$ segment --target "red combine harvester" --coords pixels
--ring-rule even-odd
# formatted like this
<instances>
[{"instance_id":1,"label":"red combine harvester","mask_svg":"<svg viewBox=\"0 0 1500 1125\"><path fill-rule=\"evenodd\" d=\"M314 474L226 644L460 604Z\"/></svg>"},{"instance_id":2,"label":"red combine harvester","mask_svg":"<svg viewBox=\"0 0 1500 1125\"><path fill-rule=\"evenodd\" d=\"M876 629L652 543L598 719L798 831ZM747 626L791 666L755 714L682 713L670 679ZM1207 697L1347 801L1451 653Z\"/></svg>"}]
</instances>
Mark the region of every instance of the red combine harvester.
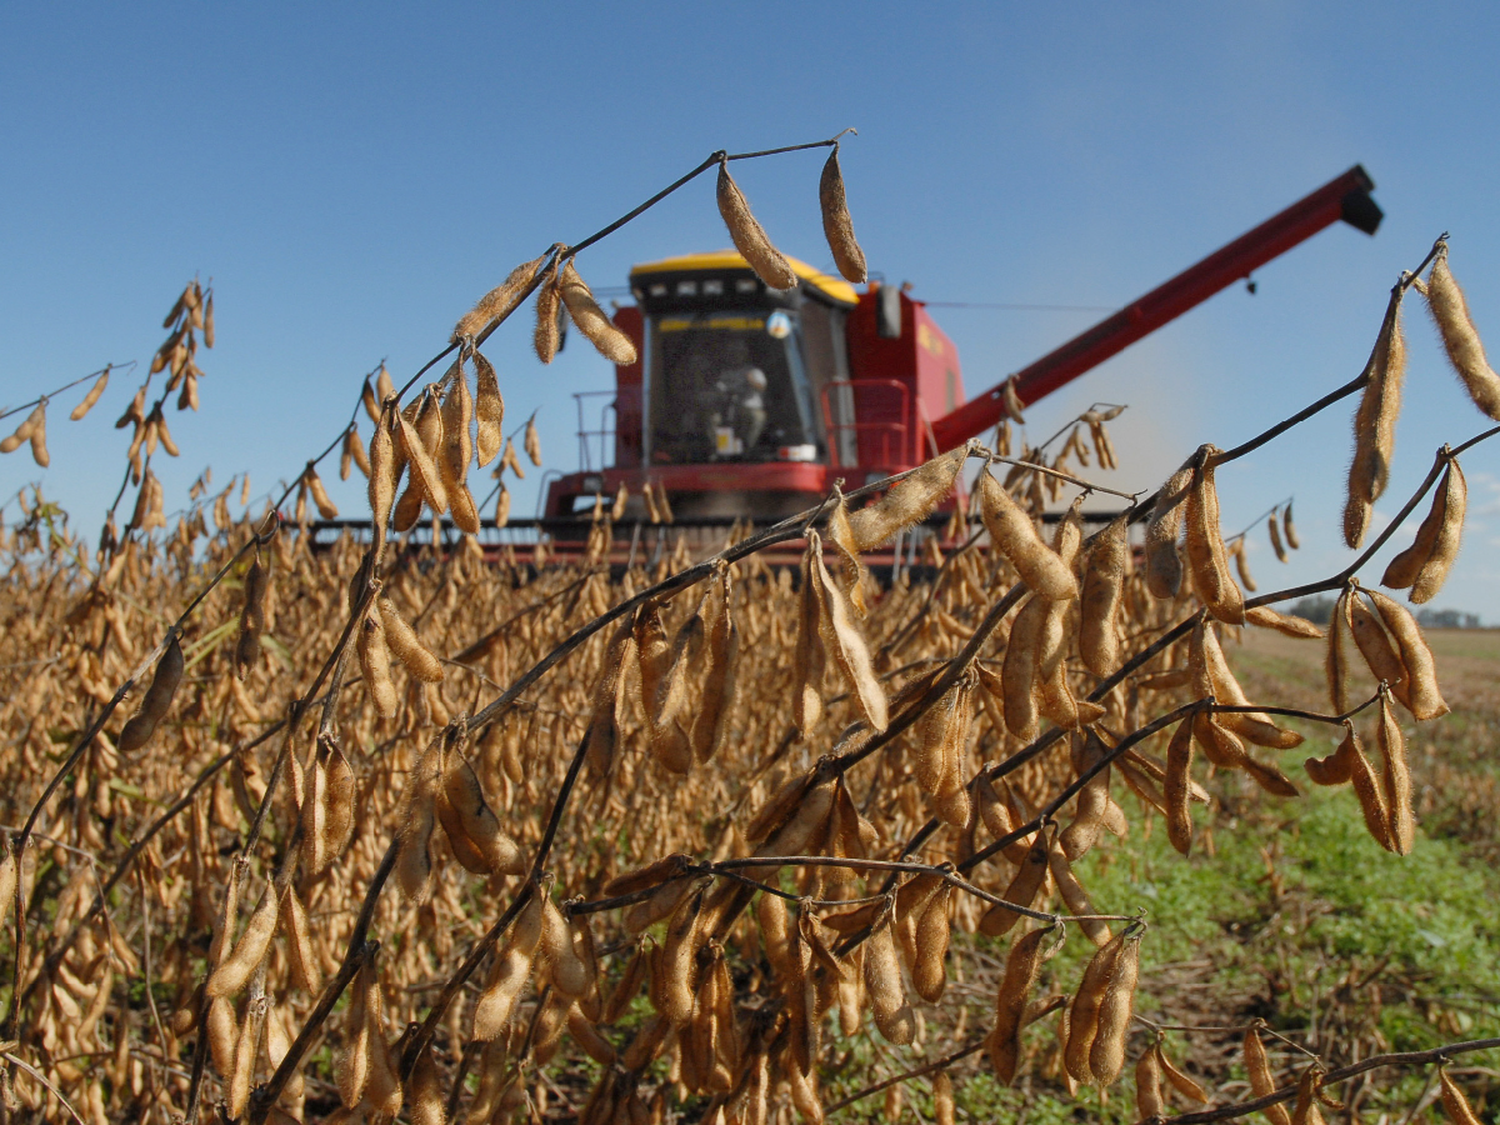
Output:
<instances>
[{"instance_id":1,"label":"red combine harvester","mask_svg":"<svg viewBox=\"0 0 1500 1125\"><path fill-rule=\"evenodd\" d=\"M720 525L739 519L765 523L813 507L841 477L850 488L910 468L991 428L1004 417L1007 381L1023 405L1034 403L1339 219L1372 235L1384 215L1371 197L1373 182L1361 166L1355 167L976 398L966 399L956 348L921 303L896 287L872 285L863 293L798 261L792 263L800 283L792 290L767 289L735 251L685 256L636 266L628 279L637 304L617 309L613 320L636 341L639 362L616 370L616 389L579 396L581 470L550 482L542 524L558 539L581 538L599 496L607 503L623 483L630 495L624 523L644 521L643 484L666 496L676 524ZM605 398L598 427L585 426L586 404Z\"/></svg>"}]
</instances>

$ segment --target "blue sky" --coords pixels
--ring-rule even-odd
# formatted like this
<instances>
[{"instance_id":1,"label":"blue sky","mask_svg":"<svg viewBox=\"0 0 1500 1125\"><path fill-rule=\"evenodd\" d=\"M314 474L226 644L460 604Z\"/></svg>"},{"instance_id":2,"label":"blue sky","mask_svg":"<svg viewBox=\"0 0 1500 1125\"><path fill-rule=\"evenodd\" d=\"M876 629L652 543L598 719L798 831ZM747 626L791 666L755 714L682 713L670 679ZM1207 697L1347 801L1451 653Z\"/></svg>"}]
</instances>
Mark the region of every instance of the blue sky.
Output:
<instances>
[{"instance_id":1,"label":"blue sky","mask_svg":"<svg viewBox=\"0 0 1500 1125\"><path fill-rule=\"evenodd\" d=\"M170 418L183 458L162 471L170 502L207 463L220 481L246 469L260 494L338 432L364 373L384 358L402 378L440 349L455 319L517 262L598 228L721 147L744 150L815 139L858 126L842 155L856 227L873 268L931 300L1107 306L1125 303L1358 161L1372 172L1387 220L1375 239L1336 225L1257 273L1258 295L1230 289L1032 410L1041 434L1096 399L1133 404L1116 425L1120 488L1151 488L1202 440L1229 447L1357 373L1374 338L1389 286L1445 228L1479 328L1500 349L1496 8L1477 4L1111 4L119 5L81 3L0 7L0 401L16 403L113 360L147 359L160 340L159 320L189 276L214 279L220 346L203 358L202 412ZM1352 403L1276 442L1222 475L1226 532L1294 494L1305 549L1283 568L1261 538L1251 548L1263 589L1323 576L1348 558L1337 536ZM0 497L37 478L92 538L122 466L126 435L109 428L134 389L121 378L86 422L52 421L53 468L41 475L20 452L0 460ZM1376 516L1393 514L1440 444L1481 430L1415 301L1407 315L1411 362L1392 487ZM576 342L548 369L530 357L524 317L490 342L513 420L538 409L549 466L575 468L573 391L608 388L609 366ZM1094 313L940 309L937 317L959 346L970 392L986 387L1092 323ZM621 286L632 262L727 244L706 177L579 258L595 287ZM1471 520L1464 554L1438 603L1500 620L1500 445L1470 452ZM825 264L814 192L822 155L807 152L739 166L736 174L772 236L787 252ZM363 514L353 484L332 490L347 514Z\"/></svg>"}]
</instances>

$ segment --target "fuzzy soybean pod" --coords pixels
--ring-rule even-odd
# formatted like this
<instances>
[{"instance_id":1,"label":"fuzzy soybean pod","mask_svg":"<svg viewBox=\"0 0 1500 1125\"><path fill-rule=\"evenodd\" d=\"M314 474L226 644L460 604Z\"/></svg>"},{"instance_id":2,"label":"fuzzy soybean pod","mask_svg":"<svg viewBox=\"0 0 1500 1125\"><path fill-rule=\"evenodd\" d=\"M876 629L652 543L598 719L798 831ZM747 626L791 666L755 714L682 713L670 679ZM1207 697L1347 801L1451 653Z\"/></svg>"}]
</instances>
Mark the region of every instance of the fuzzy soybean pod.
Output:
<instances>
[{"instance_id":1,"label":"fuzzy soybean pod","mask_svg":"<svg viewBox=\"0 0 1500 1125\"><path fill-rule=\"evenodd\" d=\"M789 290L797 286L797 277L787 260L772 244L760 224L754 217L744 195L729 173L727 159L720 162L716 191L718 207L736 248L761 280L771 289Z\"/></svg>"},{"instance_id":2,"label":"fuzzy soybean pod","mask_svg":"<svg viewBox=\"0 0 1500 1125\"><path fill-rule=\"evenodd\" d=\"M1049 867L1049 849L1044 841L1038 840L1029 848L1024 861L1001 896L1007 903L1026 908L1030 907L1046 878ZM992 937L1000 936L1012 929L1022 916L1020 912L997 903L991 906L981 918L979 925L980 932Z\"/></svg>"},{"instance_id":3,"label":"fuzzy soybean pod","mask_svg":"<svg viewBox=\"0 0 1500 1125\"><path fill-rule=\"evenodd\" d=\"M386 527L394 500L400 469L397 460L394 439L389 421L384 423L378 422L371 437L369 454L371 467L367 490L371 511L377 550L383 544ZM395 411L393 403L390 408L394 417Z\"/></svg>"},{"instance_id":4,"label":"fuzzy soybean pod","mask_svg":"<svg viewBox=\"0 0 1500 1125\"><path fill-rule=\"evenodd\" d=\"M122 753L131 753L143 747L150 739L169 709L174 695L183 675L185 664L178 638L174 633L155 671L152 682L144 697L139 712L124 725L117 741L117 750Z\"/></svg>"},{"instance_id":5,"label":"fuzzy soybean pod","mask_svg":"<svg viewBox=\"0 0 1500 1125\"><path fill-rule=\"evenodd\" d=\"M440 682L445 678L442 664L423 643L388 597L379 596L376 600L386 641L391 649L414 677L428 683Z\"/></svg>"},{"instance_id":6,"label":"fuzzy soybean pod","mask_svg":"<svg viewBox=\"0 0 1500 1125\"><path fill-rule=\"evenodd\" d=\"M1108 525L1091 546L1081 592L1079 649L1086 665L1092 673L1102 678L1111 675L1118 666L1119 631L1118 624L1128 560L1129 545L1125 518L1121 516Z\"/></svg>"},{"instance_id":7,"label":"fuzzy soybean pod","mask_svg":"<svg viewBox=\"0 0 1500 1125\"><path fill-rule=\"evenodd\" d=\"M1453 1125L1480 1125L1480 1121L1462 1091L1454 1082L1445 1068L1440 1068L1439 1073L1441 1097L1445 1111Z\"/></svg>"},{"instance_id":8,"label":"fuzzy soybean pod","mask_svg":"<svg viewBox=\"0 0 1500 1125\"><path fill-rule=\"evenodd\" d=\"M364 681L379 714L387 719L395 716L399 701L390 670L390 655L380 615L374 607L370 607L363 616L357 633L356 648Z\"/></svg>"},{"instance_id":9,"label":"fuzzy soybean pod","mask_svg":"<svg viewBox=\"0 0 1500 1125\"><path fill-rule=\"evenodd\" d=\"M1094 1080L1102 1089L1114 1083L1123 1068L1127 1038L1132 1017L1135 990L1138 982L1141 934L1121 933L1123 944L1118 954L1100 1009L1096 1034L1090 1050L1089 1064Z\"/></svg>"},{"instance_id":10,"label":"fuzzy soybean pod","mask_svg":"<svg viewBox=\"0 0 1500 1125\"><path fill-rule=\"evenodd\" d=\"M1406 671L1380 618L1356 592L1351 598L1349 606L1351 631L1355 643L1376 681L1386 683L1398 700L1409 707Z\"/></svg>"},{"instance_id":11,"label":"fuzzy soybean pod","mask_svg":"<svg viewBox=\"0 0 1500 1125\"><path fill-rule=\"evenodd\" d=\"M1020 508L1005 489L989 472L985 471L979 476L979 493L982 516L994 548L1005 556L1026 584L1036 595L1049 601L1064 601L1078 597L1079 587L1071 569L1056 552L1046 545L1037 534L1032 518Z\"/></svg>"},{"instance_id":12,"label":"fuzzy soybean pod","mask_svg":"<svg viewBox=\"0 0 1500 1125\"><path fill-rule=\"evenodd\" d=\"M1039 641L1048 620L1049 602L1037 593L1032 593L1024 600L1012 626L1002 665L1001 686L1004 698L1004 717L1006 726L1013 735L1027 741L1035 737L1038 726Z\"/></svg>"},{"instance_id":13,"label":"fuzzy soybean pod","mask_svg":"<svg viewBox=\"0 0 1500 1125\"><path fill-rule=\"evenodd\" d=\"M559 284L559 262L554 260L537 290L535 305L536 320L533 338L534 349L542 364L550 364L555 357L561 343L560 315L563 309Z\"/></svg>"},{"instance_id":14,"label":"fuzzy soybean pod","mask_svg":"<svg viewBox=\"0 0 1500 1125\"><path fill-rule=\"evenodd\" d=\"M1378 730L1378 742L1382 753L1384 768L1382 781L1390 823L1390 850L1401 855L1408 854L1414 845L1415 823L1411 797L1411 783L1406 751L1405 737L1396 718L1389 694L1382 694Z\"/></svg>"},{"instance_id":15,"label":"fuzzy soybean pod","mask_svg":"<svg viewBox=\"0 0 1500 1125\"><path fill-rule=\"evenodd\" d=\"M473 1038L485 1042L492 1040L508 1025L516 1003L530 976L543 928L543 894L539 888L532 887L530 900L520 911L502 947L495 956L494 966L475 1006L473 1028Z\"/></svg>"},{"instance_id":16,"label":"fuzzy soybean pod","mask_svg":"<svg viewBox=\"0 0 1500 1125\"><path fill-rule=\"evenodd\" d=\"M417 498L416 508L420 511L420 502L425 500L437 515L448 510L449 500L436 459L442 444L441 412L435 397L430 390L423 395L414 420L408 418L405 412L397 414L397 437L411 474L407 495ZM397 524L416 522L414 511L409 522L398 516Z\"/></svg>"},{"instance_id":17,"label":"fuzzy soybean pod","mask_svg":"<svg viewBox=\"0 0 1500 1125\"><path fill-rule=\"evenodd\" d=\"M1349 547L1356 548L1362 543L1373 502L1383 494L1388 481L1406 361L1405 345L1400 323L1400 303L1406 289L1399 285L1393 288L1377 339L1364 371L1367 382L1354 418L1355 448L1348 475L1348 499L1345 512L1345 536Z\"/></svg>"},{"instance_id":18,"label":"fuzzy soybean pod","mask_svg":"<svg viewBox=\"0 0 1500 1125\"><path fill-rule=\"evenodd\" d=\"M611 362L621 366L631 366L637 361L637 351L630 337L613 323L598 304L570 258L563 270L559 284L560 295L572 320L602 355Z\"/></svg>"},{"instance_id":19,"label":"fuzzy soybean pod","mask_svg":"<svg viewBox=\"0 0 1500 1125\"><path fill-rule=\"evenodd\" d=\"M504 402L499 388L496 370L489 360L476 350L471 356L476 372L476 387L474 399L474 409L476 421L476 449L478 465L482 467L494 460L502 451L504 438L503 432Z\"/></svg>"},{"instance_id":20,"label":"fuzzy soybean pod","mask_svg":"<svg viewBox=\"0 0 1500 1125\"><path fill-rule=\"evenodd\" d=\"M1058 843L1054 840L1049 851L1049 869L1060 896L1071 915L1085 919L1079 923L1085 935L1098 947L1106 946L1113 938L1110 928L1104 921L1089 916L1097 914L1092 902Z\"/></svg>"},{"instance_id":21,"label":"fuzzy soybean pod","mask_svg":"<svg viewBox=\"0 0 1500 1125\"><path fill-rule=\"evenodd\" d=\"M1091 1053L1100 1029L1100 1016L1127 938L1123 932L1094 954L1086 968L1078 990L1068 1008L1068 1035L1064 1046L1063 1059L1065 1068L1075 1081L1086 1085L1095 1084L1091 1063Z\"/></svg>"},{"instance_id":22,"label":"fuzzy soybean pod","mask_svg":"<svg viewBox=\"0 0 1500 1125\"><path fill-rule=\"evenodd\" d=\"M1388 850L1395 851L1396 847L1392 829L1392 819L1383 782L1377 776L1354 735L1351 726L1348 740L1350 747L1347 757L1350 773L1350 781L1360 805L1367 829L1376 842Z\"/></svg>"},{"instance_id":23,"label":"fuzzy soybean pod","mask_svg":"<svg viewBox=\"0 0 1500 1125\"><path fill-rule=\"evenodd\" d=\"M1189 802L1192 790L1191 769L1194 744L1192 719L1185 719L1180 722L1169 743L1165 776L1163 782L1163 791L1169 840L1175 849L1185 856L1190 853L1192 837L1192 822Z\"/></svg>"},{"instance_id":24,"label":"fuzzy soybean pod","mask_svg":"<svg viewBox=\"0 0 1500 1125\"><path fill-rule=\"evenodd\" d=\"M470 311L458 321L451 336L451 342L457 343L467 338L477 336L490 324L509 315L523 300L546 257L545 255L516 266L501 283L482 297Z\"/></svg>"},{"instance_id":25,"label":"fuzzy soybean pod","mask_svg":"<svg viewBox=\"0 0 1500 1125\"><path fill-rule=\"evenodd\" d=\"M950 936L949 910L952 888L951 884L943 882L923 910L915 928L916 954L912 969L913 986L922 998L931 1003L937 1003L942 999L946 983L946 958Z\"/></svg>"},{"instance_id":26,"label":"fuzzy soybean pod","mask_svg":"<svg viewBox=\"0 0 1500 1125\"><path fill-rule=\"evenodd\" d=\"M1459 551L1467 498L1466 481L1456 459L1450 458L1428 513L1420 525L1413 544L1392 559L1381 580L1383 585L1395 589L1411 587L1410 600L1418 605L1429 601L1442 587Z\"/></svg>"},{"instance_id":27,"label":"fuzzy soybean pod","mask_svg":"<svg viewBox=\"0 0 1500 1125\"><path fill-rule=\"evenodd\" d=\"M1183 572L1181 557L1178 551L1178 539L1182 524L1185 500L1194 477L1191 459L1168 479L1159 490L1145 534L1145 563L1147 587L1156 598L1174 599L1180 590Z\"/></svg>"},{"instance_id":28,"label":"fuzzy soybean pod","mask_svg":"<svg viewBox=\"0 0 1500 1125\"><path fill-rule=\"evenodd\" d=\"M1027 932L1014 942L1007 958L1003 977L997 995L995 1024L985 1042L986 1051L1000 1081L1008 1086L1013 1081L1020 1053L1020 1034L1028 1001L1037 981L1041 966L1046 959L1043 943L1053 931L1053 927L1045 926Z\"/></svg>"},{"instance_id":29,"label":"fuzzy soybean pod","mask_svg":"<svg viewBox=\"0 0 1500 1125\"><path fill-rule=\"evenodd\" d=\"M265 626L264 602L268 584L268 569L264 566L258 550L244 579L244 600L234 658L237 677L242 680L255 663L260 653L260 638Z\"/></svg>"},{"instance_id":30,"label":"fuzzy soybean pod","mask_svg":"<svg viewBox=\"0 0 1500 1125\"><path fill-rule=\"evenodd\" d=\"M1465 296L1448 266L1448 249L1446 243L1440 243L1425 290L1430 310L1438 327L1451 363L1478 409L1493 419L1500 420L1500 379L1491 368L1469 312Z\"/></svg>"},{"instance_id":31,"label":"fuzzy soybean pod","mask_svg":"<svg viewBox=\"0 0 1500 1125\"><path fill-rule=\"evenodd\" d=\"M915 1015L905 998L899 958L896 950L891 913L887 912L875 926L865 947L864 966L866 985L877 1027L888 1042L898 1046L909 1044L915 1036Z\"/></svg>"},{"instance_id":32,"label":"fuzzy soybean pod","mask_svg":"<svg viewBox=\"0 0 1500 1125\"><path fill-rule=\"evenodd\" d=\"M865 551L891 539L900 531L929 515L951 491L965 460L966 450L961 448L930 460L892 485L876 504L848 512L848 527L854 550Z\"/></svg>"},{"instance_id":33,"label":"fuzzy soybean pod","mask_svg":"<svg viewBox=\"0 0 1500 1125\"><path fill-rule=\"evenodd\" d=\"M1365 590L1394 642L1405 677L1406 699L1401 700L1418 720L1429 720L1448 713L1449 709L1439 689L1434 658L1417 622L1403 606L1378 591Z\"/></svg>"},{"instance_id":34,"label":"fuzzy soybean pod","mask_svg":"<svg viewBox=\"0 0 1500 1125\"><path fill-rule=\"evenodd\" d=\"M244 931L223 963L217 967L207 981L205 993L211 1000L229 996L239 991L264 959L275 931L279 913L280 891L274 884L268 884Z\"/></svg>"},{"instance_id":35,"label":"fuzzy soybean pod","mask_svg":"<svg viewBox=\"0 0 1500 1125\"><path fill-rule=\"evenodd\" d=\"M1245 1034L1242 1045L1244 1062L1252 1092L1258 1100L1275 1092L1277 1087L1269 1065L1269 1060L1257 1028L1252 1026ZM1278 1103L1268 1107L1263 1111L1272 1125L1292 1125L1290 1114L1285 1105Z\"/></svg>"},{"instance_id":36,"label":"fuzzy soybean pod","mask_svg":"<svg viewBox=\"0 0 1500 1125\"><path fill-rule=\"evenodd\" d=\"M1213 458L1221 451L1207 444L1200 451L1202 457L1189 490L1184 516L1186 549L1189 571L1195 591L1213 616L1228 624L1243 624L1245 615L1243 595L1229 571L1227 553L1221 534L1219 505L1214 475Z\"/></svg>"},{"instance_id":37,"label":"fuzzy soybean pod","mask_svg":"<svg viewBox=\"0 0 1500 1125\"><path fill-rule=\"evenodd\" d=\"M822 617L819 624L825 650L841 673L866 721L877 731L884 731L888 723L888 702L874 670L868 647L854 620L854 614L844 593L828 572L822 560L821 550L814 550L815 533L809 533L810 570L813 577L821 586L820 602Z\"/></svg>"},{"instance_id":38,"label":"fuzzy soybean pod","mask_svg":"<svg viewBox=\"0 0 1500 1125\"><path fill-rule=\"evenodd\" d=\"M520 874L525 870L525 860L517 844L502 830L498 819L486 802L478 776L456 745L448 750L441 783L434 791L436 813L457 859L470 872L483 875Z\"/></svg>"},{"instance_id":39,"label":"fuzzy soybean pod","mask_svg":"<svg viewBox=\"0 0 1500 1125\"><path fill-rule=\"evenodd\" d=\"M1162 1088L1162 1074L1160 1054L1155 1046L1141 1053L1135 1068L1134 1075L1136 1090L1136 1110L1138 1119L1144 1121L1160 1117L1164 1114L1165 1104Z\"/></svg>"},{"instance_id":40,"label":"fuzzy soybean pod","mask_svg":"<svg viewBox=\"0 0 1500 1125\"><path fill-rule=\"evenodd\" d=\"M819 196L824 231L831 253L842 276L848 281L858 284L866 281L867 271L866 258L855 237L847 204L844 183L838 159L839 146L835 143L820 175Z\"/></svg>"}]
</instances>

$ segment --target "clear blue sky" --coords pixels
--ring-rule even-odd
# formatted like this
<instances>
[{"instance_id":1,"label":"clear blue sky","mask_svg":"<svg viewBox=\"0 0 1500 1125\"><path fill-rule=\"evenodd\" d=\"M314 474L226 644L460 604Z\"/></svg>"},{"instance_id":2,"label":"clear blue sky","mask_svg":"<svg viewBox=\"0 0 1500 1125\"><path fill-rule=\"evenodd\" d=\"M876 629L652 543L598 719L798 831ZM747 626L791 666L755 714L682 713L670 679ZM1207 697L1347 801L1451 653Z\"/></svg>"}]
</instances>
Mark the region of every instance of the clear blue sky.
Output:
<instances>
[{"instance_id":1,"label":"clear blue sky","mask_svg":"<svg viewBox=\"0 0 1500 1125\"><path fill-rule=\"evenodd\" d=\"M855 222L872 267L929 299L1118 307L1350 166L1365 163L1388 219L1374 239L1337 225L1262 270L1256 297L1234 287L1033 409L1038 432L1097 399L1134 404L1118 425L1119 487L1151 488L1201 440L1228 447L1358 372L1373 340L1389 285L1446 229L1479 326L1500 354L1500 224L1495 216L1498 10L1490 5L1359 3L976 5L855 4L445 5L9 4L0 11L0 401L15 403L112 360L150 358L165 310L189 276L214 279L220 346L203 358L202 413L169 419L184 457L162 471L171 504L206 463L220 480L248 468L258 493L287 478L342 425L363 373L385 357L402 378L441 348L455 319L518 261L600 227L720 147L743 150L815 139L857 125L842 155ZM1279 567L1262 538L1252 552L1264 588L1325 575L1346 559L1337 534L1352 405L1272 445L1223 476L1226 533L1293 493L1305 544L1293 567ZM549 465L575 467L573 391L609 387L609 366L577 342L546 370L529 355L524 317L491 342L512 419L539 411ZM1480 430L1414 301L1408 320L1412 357L1392 490L1377 512L1392 514L1440 444ZM121 379L83 424L55 413L46 491L69 506L90 539L117 482L127 435L109 428L134 389ZM1090 313L937 310L960 349L970 392L987 386L1093 322ZM621 285L632 262L726 244L707 177L581 257L580 270L598 287ZM1468 455L1472 519L1462 560L1438 603L1500 620L1500 445ZM814 196L821 154L805 152L736 169L760 217L785 251L825 263ZM22 451L0 460L0 496L39 476ZM347 514L364 514L353 484L333 490Z\"/></svg>"}]
</instances>

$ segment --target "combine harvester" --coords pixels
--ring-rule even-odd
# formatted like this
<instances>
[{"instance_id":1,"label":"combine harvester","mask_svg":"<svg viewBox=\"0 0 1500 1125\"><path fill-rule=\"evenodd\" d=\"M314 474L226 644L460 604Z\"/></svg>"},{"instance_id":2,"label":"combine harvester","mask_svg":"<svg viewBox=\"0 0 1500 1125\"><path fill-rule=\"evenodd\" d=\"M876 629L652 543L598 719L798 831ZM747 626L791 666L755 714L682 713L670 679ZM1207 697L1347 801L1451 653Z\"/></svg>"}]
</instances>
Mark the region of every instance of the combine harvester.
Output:
<instances>
[{"instance_id":1,"label":"combine harvester","mask_svg":"<svg viewBox=\"0 0 1500 1125\"><path fill-rule=\"evenodd\" d=\"M679 257L636 266L628 279L637 304L616 309L613 321L636 342L638 362L616 368L615 389L578 394L580 469L575 473L548 476L544 507L538 519L511 519L506 526L523 542L545 533L562 554L582 552L598 511L608 509L623 486L628 497L623 516L615 521L612 563L655 562L671 538L687 533L689 550L722 544L723 530L735 524L766 524L818 505L840 479L851 489L905 470L994 428L1008 413L1036 402L1338 220L1373 235L1382 219L1369 175L1358 165L977 397L967 398L956 348L921 303L896 286L870 284L865 292L792 259L799 283L792 289L769 289L734 250ZM368 520L332 520L314 524L315 542L349 530L368 535ZM600 422L588 427L585 415L597 402ZM916 536L905 544L915 558Z\"/></svg>"},{"instance_id":2,"label":"combine harvester","mask_svg":"<svg viewBox=\"0 0 1500 1125\"><path fill-rule=\"evenodd\" d=\"M637 304L617 309L613 321L636 342L639 361L616 368L615 390L578 394L580 470L550 480L542 519L536 522L564 547L585 537L599 503L608 508L623 484L629 498L616 536L631 536L630 556L637 559L642 529L670 516L674 528L721 528L738 521L765 524L817 505L841 477L849 489L905 470L992 429L1007 415L1007 404L1029 406L1338 220L1373 235L1382 218L1368 173L1358 165L979 396L967 398L956 348L921 303L897 286L870 284L865 292L792 259L800 283L793 290L768 289L734 250L678 257L636 266L628 279ZM587 427L584 414L603 397L599 425ZM652 555L660 551L660 533L651 541Z\"/></svg>"}]
</instances>

